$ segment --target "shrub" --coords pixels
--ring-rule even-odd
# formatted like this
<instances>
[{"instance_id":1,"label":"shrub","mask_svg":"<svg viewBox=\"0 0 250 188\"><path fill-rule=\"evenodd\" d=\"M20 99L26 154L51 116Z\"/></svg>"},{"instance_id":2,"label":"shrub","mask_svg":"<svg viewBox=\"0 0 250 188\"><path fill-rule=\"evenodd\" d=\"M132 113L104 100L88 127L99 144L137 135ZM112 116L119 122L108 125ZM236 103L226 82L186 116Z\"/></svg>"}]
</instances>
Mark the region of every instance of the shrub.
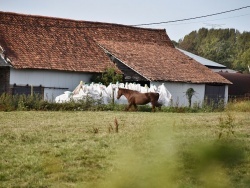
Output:
<instances>
[{"instance_id":1,"label":"shrub","mask_svg":"<svg viewBox=\"0 0 250 188\"><path fill-rule=\"evenodd\" d=\"M117 73L115 69L111 67L107 67L109 68L106 68L104 72L100 75L96 75L90 80L96 83L102 82L101 83L107 86L111 83L115 84L117 82L122 82L123 78L123 75L118 73Z\"/></svg>"},{"instance_id":2,"label":"shrub","mask_svg":"<svg viewBox=\"0 0 250 188\"><path fill-rule=\"evenodd\" d=\"M34 96L28 95L29 96L23 95L16 95L2 94L0 97L0 111L12 111L16 110L25 111L31 110L50 111L124 111L127 105L125 104L115 104L111 103L107 104L103 104L102 99L96 100L90 97L84 98L86 99L76 101L72 101L65 103L57 103L45 101L43 100L41 95L32 95ZM250 112L250 101L230 102L225 106L223 101L221 101L217 104L215 106L213 102L209 104L204 102L203 104L194 103L192 107L186 107L177 105L171 105L167 107L161 107L161 111L157 109L157 111L179 113L185 113L206 112L210 112L231 111ZM147 105L138 106L138 111L151 112L151 106Z\"/></svg>"},{"instance_id":3,"label":"shrub","mask_svg":"<svg viewBox=\"0 0 250 188\"><path fill-rule=\"evenodd\" d=\"M1 95L0 98L0 110L3 111L12 111L17 109L18 101L18 96L13 96L5 93Z\"/></svg>"}]
</instances>

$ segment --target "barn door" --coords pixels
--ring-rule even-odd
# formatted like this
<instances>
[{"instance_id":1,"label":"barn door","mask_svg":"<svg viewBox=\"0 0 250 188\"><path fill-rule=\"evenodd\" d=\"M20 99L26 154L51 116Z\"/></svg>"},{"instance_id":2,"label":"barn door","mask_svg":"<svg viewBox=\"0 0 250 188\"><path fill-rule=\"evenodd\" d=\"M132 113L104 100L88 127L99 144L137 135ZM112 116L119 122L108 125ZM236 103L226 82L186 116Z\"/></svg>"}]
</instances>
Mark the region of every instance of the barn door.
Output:
<instances>
[{"instance_id":1,"label":"barn door","mask_svg":"<svg viewBox=\"0 0 250 188\"><path fill-rule=\"evenodd\" d=\"M218 106L222 101L224 104L225 92L225 85L206 85L205 88L205 102L206 100L207 104L212 105L212 104L216 106Z\"/></svg>"},{"instance_id":2,"label":"barn door","mask_svg":"<svg viewBox=\"0 0 250 188\"><path fill-rule=\"evenodd\" d=\"M0 95L4 93L7 93L9 88L9 79L10 71L9 67L1 67L0 65Z\"/></svg>"}]
</instances>

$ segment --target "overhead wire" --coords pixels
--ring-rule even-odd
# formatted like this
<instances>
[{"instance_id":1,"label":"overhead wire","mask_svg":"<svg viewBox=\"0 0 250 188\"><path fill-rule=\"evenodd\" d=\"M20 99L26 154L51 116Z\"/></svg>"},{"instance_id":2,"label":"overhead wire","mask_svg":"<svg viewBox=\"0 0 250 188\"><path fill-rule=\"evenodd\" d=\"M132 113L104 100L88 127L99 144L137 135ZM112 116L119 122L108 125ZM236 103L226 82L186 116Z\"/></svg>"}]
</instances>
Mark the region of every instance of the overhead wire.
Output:
<instances>
[{"instance_id":1,"label":"overhead wire","mask_svg":"<svg viewBox=\"0 0 250 188\"><path fill-rule=\"evenodd\" d=\"M149 23L142 24L130 25L128 25L134 27L143 26L155 25L164 24L173 23L185 21L197 19L214 16L217 15L223 14L236 11L243 9L250 8L250 6L244 6L239 8L230 10L217 13L201 16L194 17L190 18L187 18L175 20L161 22ZM70 26L52 25L34 25L23 23L15 23L5 22L0 20L0 24L9 25L21 26L38 27L47 27L64 28L95 28L110 27L106 25L94 26L79 26L81 25L75 26ZM78 20L79 24L81 24L80 20L79 22ZM106 24L108 24L107 22Z\"/></svg>"},{"instance_id":2,"label":"overhead wire","mask_svg":"<svg viewBox=\"0 0 250 188\"><path fill-rule=\"evenodd\" d=\"M199 21L192 22L180 23L172 23L167 25L175 25L173 26L178 25L185 25L190 24L201 23L213 21L222 20L230 19L235 18L246 16L249 16L250 14L246 14L242 15L234 16L223 18L209 20Z\"/></svg>"},{"instance_id":3,"label":"overhead wire","mask_svg":"<svg viewBox=\"0 0 250 188\"><path fill-rule=\"evenodd\" d=\"M191 20L198 19L202 18L209 17L213 16L227 13L237 11L243 9L249 8L250 6L245 6L243 7L242 7L235 9L230 10L217 13L209 14L207 15L194 17L181 19L168 21L159 22L149 23L142 24L130 25L133 26L140 26L155 25L170 23L179 22Z\"/></svg>"}]
</instances>

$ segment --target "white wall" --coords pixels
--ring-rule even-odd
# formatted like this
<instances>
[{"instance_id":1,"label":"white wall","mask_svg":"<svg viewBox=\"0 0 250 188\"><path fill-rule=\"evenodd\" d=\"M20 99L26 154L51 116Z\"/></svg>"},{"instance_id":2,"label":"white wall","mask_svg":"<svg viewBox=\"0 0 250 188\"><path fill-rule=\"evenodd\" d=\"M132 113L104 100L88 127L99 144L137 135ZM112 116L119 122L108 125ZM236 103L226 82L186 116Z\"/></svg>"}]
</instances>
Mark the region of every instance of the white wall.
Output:
<instances>
[{"instance_id":1,"label":"white wall","mask_svg":"<svg viewBox=\"0 0 250 188\"><path fill-rule=\"evenodd\" d=\"M173 105L176 106L188 106L188 100L185 93L189 88L193 88L195 92L194 96L192 98L192 105L195 103L197 103L201 105L204 100L205 88L205 84L194 84L188 83L162 82L153 82L151 83L157 86L161 85L163 83L171 94L172 95Z\"/></svg>"},{"instance_id":2,"label":"white wall","mask_svg":"<svg viewBox=\"0 0 250 188\"><path fill-rule=\"evenodd\" d=\"M31 70L27 69L27 70L22 69L20 70L11 68L10 71L10 84L23 85L30 85L37 86L41 85L44 87L66 88L69 88L67 89L61 89L45 88L44 91L44 99L50 101L55 99L55 97L59 95L65 93L63 92L67 90L69 91L73 91L78 84L82 81L88 83L90 82L91 74L75 72L54 71L44 70Z\"/></svg>"},{"instance_id":3,"label":"white wall","mask_svg":"<svg viewBox=\"0 0 250 188\"><path fill-rule=\"evenodd\" d=\"M73 91L78 85L82 81L86 83L90 83L91 74L74 72L55 71L43 70L26 70L22 69L20 70L10 68L10 84L25 85L30 85L37 86L41 85L44 87L69 88L67 89L62 89L44 88L44 100L54 101L55 97L62 94L66 91ZM188 106L188 102L187 98L185 94L188 88L193 88L195 92L194 96L192 98L192 104L197 103L201 104L204 100L205 90L205 84L178 83L176 82L152 82L152 84L158 86L163 83L172 95L173 103L174 106ZM228 86L226 86L225 93L225 103L228 99Z\"/></svg>"}]
</instances>

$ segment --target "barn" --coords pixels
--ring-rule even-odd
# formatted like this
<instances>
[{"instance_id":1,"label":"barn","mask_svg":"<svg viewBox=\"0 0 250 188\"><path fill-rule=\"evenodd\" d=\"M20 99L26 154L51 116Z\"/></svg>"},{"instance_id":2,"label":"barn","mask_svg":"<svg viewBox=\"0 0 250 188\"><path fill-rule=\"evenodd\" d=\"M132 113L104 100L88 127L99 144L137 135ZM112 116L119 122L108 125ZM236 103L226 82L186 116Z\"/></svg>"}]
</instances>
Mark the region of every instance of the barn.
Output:
<instances>
[{"instance_id":1,"label":"barn","mask_svg":"<svg viewBox=\"0 0 250 188\"><path fill-rule=\"evenodd\" d=\"M72 90L82 81L88 83L93 75L102 73L108 67L113 66L120 70L124 76L124 82L133 82L150 85L150 84L159 85L163 82L172 95L173 104L183 106L188 105L188 101L185 95L186 91L190 88L194 89L195 93L192 100L193 103L201 103L206 99L212 99L214 100L223 99L227 102L228 92L228 86L231 82L211 70L175 48L164 29L149 29L117 24L83 21L49 17L19 14L7 12L0 12L0 94L6 92L13 94L26 93L30 93L31 85L34 91L43 95L45 100L53 100L58 95L62 93L66 90Z\"/></svg>"},{"instance_id":2,"label":"barn","mask_svg":"<svg viewBox=\"0 0 250 188\"><path fill-rule=\"evenodd\" d=\"M230 69L223 65L207 59L196 55L181 49L176 48L179 50L190 57L194 59L198 62L202 64L210 69L215 72L222 76L231 82L233 83L228 87L228 98L233 99L239 98L242 99L249 99L250 95L250 74L244 73L243 73Z\"/></svg>"}]
</instances>

